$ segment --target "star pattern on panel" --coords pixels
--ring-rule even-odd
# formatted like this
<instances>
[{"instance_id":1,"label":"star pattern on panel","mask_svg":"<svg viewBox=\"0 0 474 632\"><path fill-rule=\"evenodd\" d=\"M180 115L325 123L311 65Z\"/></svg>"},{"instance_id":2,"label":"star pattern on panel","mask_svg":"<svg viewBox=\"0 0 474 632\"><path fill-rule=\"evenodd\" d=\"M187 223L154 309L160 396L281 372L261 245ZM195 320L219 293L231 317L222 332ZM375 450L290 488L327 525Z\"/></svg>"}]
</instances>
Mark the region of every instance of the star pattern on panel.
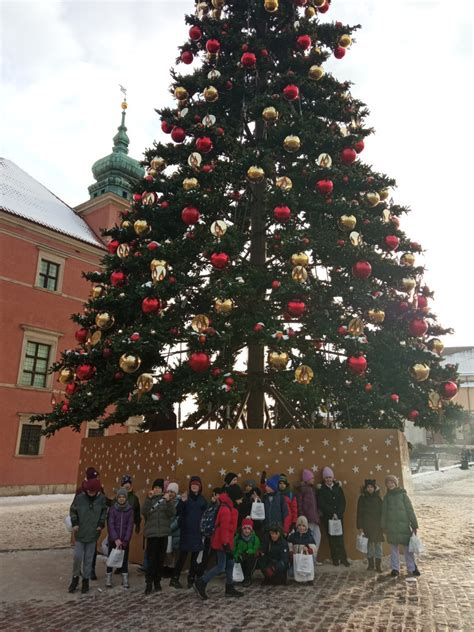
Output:
<instances>
[{"instance_id":1,"label":"star pattern on panel","mask_svg":"<svg viewBox=\"0 0 474 632\"><path fill-rule=\"evenodd\" d=\"M303 453L305 449L303 445L300 444L297 448L298 452Z\"/></svg>"},{"instance_id":2,"label":"star pattern on panel","mask_svg":"<svg viewBox=\"0 0 474 632\"><path fill-rule=\"evenodd\" d=\"M359 473L359 466L356 466L356 465L352 467L352 470L354 474Z\"/></svg>"},{"instance_id":3,"label":"star pattern on panel","mask_svg":"<svg viewBox=\"0 0 474 632\"><path fill-rule=\"evenodd\" d=\"M319 467L317 465L313 464L311 468L311 469L313 472L317 472L319 469Z\"/></svg>"},{"instance_id":4,"label":"star pattern on panel","mask_svg":"<svg viewBox=\"0 0 474 632\"><path fill-rule=\"evenodd\" d=\"M323 445L327 447L328 445L329 447L330 443L328 439L324 439L322 443L323 443Z\"/></svg>"}]
</instances>

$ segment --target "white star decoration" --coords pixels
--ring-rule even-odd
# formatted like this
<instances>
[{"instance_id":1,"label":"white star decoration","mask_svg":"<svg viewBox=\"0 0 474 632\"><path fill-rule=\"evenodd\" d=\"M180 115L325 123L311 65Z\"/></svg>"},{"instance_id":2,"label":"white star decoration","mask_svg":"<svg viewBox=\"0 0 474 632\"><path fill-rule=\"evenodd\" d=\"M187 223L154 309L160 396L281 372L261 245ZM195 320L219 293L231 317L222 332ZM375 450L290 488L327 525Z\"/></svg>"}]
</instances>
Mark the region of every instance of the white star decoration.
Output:
<instances>
[{"instance_id":1,"label":"white star decoration","mask_svg":"<svg viewBox=\"0 0 474 632\"><path fill-rule=\"evenodd\" d=\"M287 436L286 435L283 439L283 442L286 444L288 444L290 440L291 439Z\"/></svg>"},{"instance_id":2,"label":"white star decoration","mask_svg":"<svg viewBox=\"0 0 474 632\"><path fill-rule=\"evenodd\" d=\"M223 476L226 474L226 470L223 468L222 467L219 471L220 475Z\"/></svg>"},{"instance_id":3,"label":"white star decoration","mask_svg":"<svg viewBox=\"0 0 474 632\"><path fill-rule=\"evenodd\" d=\"M216 443L218 444L222 444L223 440L223 438L219 436L216 439Z\"/></svg>"},{"instance_id":4,"label":"white star decoration","mask_svg":"<svg viewBox=\"0 0 474 632\"><path fill-rule=\"evenodd\" d=\"M361 448L363 452L367 452L368 450L368 446L365 444L364 443L361 447Z\"/></svg>"},{"instance_id":5,"label":"white star decoration","mask_svg":"<svg viewBox=\"0 0 474 632\"><path fill-rule=\"evenodd\" d=\"M359 473L359 467L357 466L353 466L352 470L354 473L355 474Z\"/></svg>"},{"instance_id":6,"label":"white star decoration","mask_svg":"<svg viewBox=\"0 0 474 632\"><path fill-rule=\"evenodd\" d=\"M386 438L388 439L385 439L384 443L388 446L390 446L392 442L392 439L390 438Z\"/></svg>"},{"instance_id":7,"label":"white star decoration","mask_svg":"<svg viewBox=\"0 0 474 632\"><path fill-rule=\"evenodd\" d=\"M260 438L257 442L257 444L260 448L261 447L264 445L264 441L261 439Z\"/></svg>"},{"instance_id":8,"label":"white star decoration","mask_svg":"<svg viewBox=\"0 0 474 632\"><path fill-rule=\"evenodd\" d=\"M353 436L349 436L348 438L347 436L347 441L348 443L352 443L354 442L354 438Z\"/></svg>"},{"instance_id":9,"label":"white star decoration","mask_svg":"<svg viewBox=\"0 0 474 632\"><path fill-rule=\"evenodd\" d=\"M235 454L236 453L238 452L238 447L234 446L231 448L231 452Z\"/></svg>"},{"instance_id":10,"label":"white star decoration","mask_svg":"<svg viewBox=\"0 0 474 632\"><path fill-rule=\"evenodd\" d=\"M294 468L290 466L288 469L288 473L291 474L295 473L294 472Z\"/></svg>"},{"instance_id":11,"label":"white star decoration","mask_svg":"<svg viewBox=\"0 0 474 632\"><path fill-rule=\"evenodd\" d=\"M300 445L299 444L298 448L297 448L300 453L304 452L304 448L305 450L304 446Z\"/></svg>"},{"instance_id":12,"label":"white star decoration","mask_svg":"<svg viewBox=\"0 0 474 632\"><path fill-rule=\"evenodd\" d=\"M244 469L244 470L246 474L250 474L252 472L252 468L250 466L246 466Z\"/></svg>"},{"instance_id":13,"label":"white star decoration","mask_svg":"<svg viewBox=\"0 0 474 632\"><path fill-rule=\"evenodd\" d=\"M196 442L194 441L190 441L188 445L190 449L191 448L192 449L196 447Z\"/></svg>"},{"instance_id":14,"label":"white star decoration","mask_svg":"<svg viewBox=\"0 0 474 632\"><path fill-rule=\"evenodd\" d=\"M329 446L329 442L330 443L328 439L324 439L323 441L323 445L325 446Z\"/></svg>"},{"instance_id":15,"label":"white star decoration","mask_svg":"<svg viewBox=\"0 0 474 632\"><path fill-rule=\"evenodd\" d=\"M382 465L378 464L377 463L375 467L377 471L381 471L382 469Z\"/></svg>"},{"instance_id":16,"label":"white star decoration","mask_svg":"<svg viewBox=\"0 0 474 632\"><path fill-rule=\"evenodd\" d=\"M175 463L179 466L183 464L184 462L184 461L180 456Z\"/></svg>"},{"instance_id":17,"label":"white star decoration","mask_svg":"<svg viewBox=\"0 0 474 632\"><path fill-rule=\"evenodd\" d=\"M318 467L317 465L313 465L312 468L311 468L313 472L317 472L319 468Z\"/></svg>"}]
</instances>

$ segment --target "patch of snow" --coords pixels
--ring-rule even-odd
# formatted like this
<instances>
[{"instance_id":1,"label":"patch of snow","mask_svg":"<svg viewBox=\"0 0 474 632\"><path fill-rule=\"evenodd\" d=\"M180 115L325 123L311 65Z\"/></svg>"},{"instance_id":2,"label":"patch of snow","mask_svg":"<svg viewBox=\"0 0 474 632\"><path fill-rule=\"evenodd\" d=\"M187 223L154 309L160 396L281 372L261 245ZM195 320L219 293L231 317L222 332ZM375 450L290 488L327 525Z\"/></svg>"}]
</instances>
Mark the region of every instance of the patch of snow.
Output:
<instances>
[{"instance_id":1,"label":"patch of snow","mask_svg":"<svg viewBox=\"0 0 474 632\"><path fill-rule=\"evenodd\" d=\"M474 481L474 469L466 470L461 470L458 464L457 466L452 466L439 471L425 472L412 476L413 487L415 491L427 491L432 490L450 482L463 481L469 478Z\"/></svg>"},{"instance_id":2,"label":"patch of snow","mask_svg":"<svg viewBox=\"0 0 474 632\"><path fill-rule=\"evenodd\" d=\"M10 506L15 505L19 506L26 505L47 504L54 503L72 503L75 494L46 494L44 495L11 496L5 497L0 497L0 506Z\"/></svg>"}]
</instances>

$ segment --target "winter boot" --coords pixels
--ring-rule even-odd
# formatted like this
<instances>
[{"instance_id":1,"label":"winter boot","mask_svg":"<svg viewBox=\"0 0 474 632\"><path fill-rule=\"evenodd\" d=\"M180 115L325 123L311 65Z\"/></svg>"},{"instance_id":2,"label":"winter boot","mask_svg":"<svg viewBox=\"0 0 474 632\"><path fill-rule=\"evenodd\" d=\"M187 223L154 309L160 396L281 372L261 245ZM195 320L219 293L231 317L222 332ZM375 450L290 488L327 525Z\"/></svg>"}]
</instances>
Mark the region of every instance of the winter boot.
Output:
<instances>
[{"instance_id":1,"label":"winter boot","mask_svg":"<svg viewBox=\"0 0 474 632\"><path fill-rule=\"evenodd\" d=\"M368 563L367 570L370 571L374 570L374 559L373 557L371 558L367 558Z\"/></svg>"},{"instance_id":2,"label":"winter boot","mask_svg":"<svg viewBox=\"0 0 474 632\"><path fill-rule=\"evenodd\" d=\"M206 583L201 579L203 578L197 578L193 586L194 589L203 601L208 599L208 597L206 593Z\"/></svg>"},{"instance_id":3,"label":"winter boot","mask_svg":"<svg viewBox=\"0 0 474 632\"><path fill-rule=\"evenodd\" d=\"M161 580L159 579L155 579L154 582L154 591L157 592L161 592L162 590L161 584Z\"/></svg>"},{"instance_id":4,"label":"winter boot","mask_svg":"<svg viewBox=\"0 0 474 632\"><path fill-rule=\"evenodd\" d=\"M193 586L195 582L195 578L193 577L188 576L187 583L187 585L188 589L193 587Z\"/></svg>"},{"instance_id":5,"label":"winter boot","mask_svg":"<svg viewBox=\"0 0 474 632\"><path fill-rule=\"evenodd\" d=\"M145 595L148 595L152 593L153 589L153 585L152 581L148 581L147 579L146 584L145 591Z\"/></svg>"},{"instance_id":6,"label":"winter boot","mask_svg":"<svg viewBox=\"0 0 474 632\"><path fill-rule=\"evenodd\" d=\"M380 558L376 558L375 561L375 563L376 571L380 573L381 571L382 573L381 562L382 560Z\"/></svg>"},{"instance_id":7,"label":"winter boot","mask_svg":"<svg viewBox=\"0 0 474 632\"><path fill-rule=\"evenodd\" d=\"M421 574L418 568L417 569L416 565L414 571L411 572L411 576L413 576L417 577L421 575Z\"/></svg>"},{"instance_id":8,"label":"winter boot","mask_svg":"<svg viewBox=\"0 0 474 632\"><path fill-rule=\"evenodd\" d=\"M74 593L79 583L79 576L73 576L70 584L68 588L68 592L70 593Z\"/></svg>"},{"instance_id":9,"label":"winter boot","mask_svg":"<svg viewBox=\"0 0 474 632\"><path fill-rule=\"evenodd\" d=\"M122 585L124 589L129 589L129 577L128 573L122 573Z\"/></svg>"},{"instance_id":10,"label":"winter boot","mask_svg":"<svg viewBox=\"0 0 474 632\"><path fill-rule=\"evenodd\" d=\"M392 569L391 573L390 574L391 577L395 578L399 577L399 571L395 569Z\"/></svg>"},{"instance_id":11,"label":"winter boot","mask_svg":"<svg viewBox=\"0 0 474 632\"><path fill-rule=\"evenodd\" d=\"M83 578L82 580L81 593L84 594L89 592L89 579L85 579Z\"/></svg>"},{"instance_id":12,"label":"winter boot","mask_svg":"<svg viewBox=\"0 0 474 632\"><path fill-rule=\"evenodd\" d=\"M245 577L242 585L244 587L249 587L252 583L252 578L250 576L246 576L248 577Z\"/></svg>"},{"instance_id":13,"label":"winter boot","mask_svg":"<svg viewBox=\"0 0 474 632\"><path fill-rule=\"evenodd\" d=\"M178 578L176 577L172 577L170 581L170 586L176 588L176 589L180 589L183 588L182 584L180 583Z\"/></svg>"},{"instance_id":14,"label":"winter boot","mask_svg":"<svg viewBox=\"0 0 474 632\"><path fill-rule=\"evenodd\" d=\"M225 595L229 597L243 597L245 593L236 590L233 584L226 584L225 591Z\"/></svg>"},{"instance_id":15,"label":"winter boot","mask_svg":"<svg viewBox=\"0 0 474 632\"><path fill-rule=\"evenodd\" d=\"M112 586L112 572L107 572L106 575L106 587L111 588Z\"/></svg>"}]
</instances>

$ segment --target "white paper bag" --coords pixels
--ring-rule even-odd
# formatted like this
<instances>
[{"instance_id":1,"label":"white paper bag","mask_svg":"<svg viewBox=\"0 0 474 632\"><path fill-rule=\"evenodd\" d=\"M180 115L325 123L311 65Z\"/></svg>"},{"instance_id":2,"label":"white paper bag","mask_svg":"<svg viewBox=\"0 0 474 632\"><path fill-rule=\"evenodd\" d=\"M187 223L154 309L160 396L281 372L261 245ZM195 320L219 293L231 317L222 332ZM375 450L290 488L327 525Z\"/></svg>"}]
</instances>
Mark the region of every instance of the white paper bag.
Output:
<instances>
[{"instance_id":1,"label":"white paper bag","mask_svg":"<svg viewBox=\"0 0 474 632\"><path fill-rule=\"evenodd\" d=\"M65 517L64 522L67 531L71 533L73 528L72 525L72 523L70 515L69 515Z\"/></svg>"},{"instance_id":2,"label":"white paper bag","mask_svg":"<svg viewBox=\"0 0 474 632\"><path fill-rule=\"evenodd\" d=\"M244 576L242 568L240 563L234 563L233 570L233 581L237 583L243 582L244 580Z\"/></svg>"},{"instance_id":3,"label":"white paper bag","mask_svg":"<svg viewBox=\"0 0 474 632\"><path fill-rule=\"evenodd\" d=\"M341 520L337 519L330 519L328 527L329 531L329 535L334 536L339 536L343 535L343 531L342 524Z\"/></svg>"},{"instance_id":4,"label":"white paper bag","mask_svg":"<svg viewBox=\"0 0 474 632\"><path fill-rule=\"evenodd\" d=\"M108 548L109 544L108 537L105 537L101 544L101 550L102 554L106 557L108 557Z\"/></svg>"},{"instance_id":5,"label":"white paper bag","mask_svg":"<svg viewBox=\"0 0 474 632\"><path fill-rule=\"evenodd\" d=\"M172 553L173 551L173 540L172 536L168 536L167 546L166 553Z\"/></svg>"},{"instance_id":6,"label":"white paper bag","mask_svg":"<svg viewBox=\"0 0 474 632\"><path fill-rule=\"evenodd\" d=\"M254 501L252 504L251 513L250 517L254 520L264 520L265 518L265 509L264 504L260 501Z\"/></svg>"},{"instance_id":7,"label":"white paper bag","mask_svg":"<svg viewBox=\"0 0 474 632\"><path fill-rule=\"evenodd\" d=\"M314 578L314 560L313 555L309 554L293 554L293 563L294 575L295 581L300 582L312 581Z\"/></svg>"},{"instance_id":8,"label":"white paper bag","mask_svg":"<svg viewBox=\"0 0 474 632\"><path fill-rule=\"evenodd\" d=\"M196 563L199 564L201 564L203 560L203 550L201 550L198 555L196 559Z\"/></svg>"},{"instance_id":9,"label":"white paper bag","mask_svg":"<svg viewBox=\"0 0 474 632\"><path fill-rule=\"evenodd\" d=\"M362 553L367 553L368 549L368 538L361 534L358 534L356 540L356 549Z\"/></svg>"},{"instance_id":10,"label":"white paper bag","mask_svg":"<svg viewBox=\"0 0 474 632\"><path fill-rule=\"evenodd\" d=\"M425 552L425 547L422 542L420 538L416 535L413 534L410 539L409 544L409 549L408 547L409 552L413 553L414 554L419 555Z\"/></svg>"},{"instance_id":11,"label":"white paper bag","mask_svg":"<svg viewBox=\"0 0 474 632\"><path fill-rule=\"evenodd\" d=\"M123 564L124 558L124 550L115 548L111 550L110 554L107 559L106 565L110 568L121 568Z\"/></svg>"}]
</instances>

